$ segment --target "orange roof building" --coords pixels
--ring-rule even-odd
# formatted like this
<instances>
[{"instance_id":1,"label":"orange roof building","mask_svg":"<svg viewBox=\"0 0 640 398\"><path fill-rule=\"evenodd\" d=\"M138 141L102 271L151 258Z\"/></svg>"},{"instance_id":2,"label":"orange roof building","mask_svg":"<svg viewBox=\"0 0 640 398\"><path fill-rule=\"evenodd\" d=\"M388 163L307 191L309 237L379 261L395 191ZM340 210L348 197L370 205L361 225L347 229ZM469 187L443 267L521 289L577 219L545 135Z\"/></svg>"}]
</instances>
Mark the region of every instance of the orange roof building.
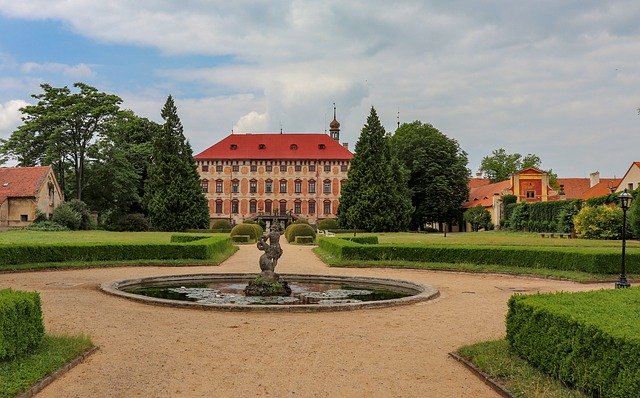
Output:
<instances>
[{"instance_id":1,"label":"orange roof building","mask_svg":"<svg viewBox=\"0 0 640 398\"><path fill-rule=\"evenodd\" d=\"M58 205L63 202L63 195L50 165L49 166L29 167L0 168L0 227L19 227L29 225L35 218L36 209L49 216Z\"/></svg>"}]
</instances>

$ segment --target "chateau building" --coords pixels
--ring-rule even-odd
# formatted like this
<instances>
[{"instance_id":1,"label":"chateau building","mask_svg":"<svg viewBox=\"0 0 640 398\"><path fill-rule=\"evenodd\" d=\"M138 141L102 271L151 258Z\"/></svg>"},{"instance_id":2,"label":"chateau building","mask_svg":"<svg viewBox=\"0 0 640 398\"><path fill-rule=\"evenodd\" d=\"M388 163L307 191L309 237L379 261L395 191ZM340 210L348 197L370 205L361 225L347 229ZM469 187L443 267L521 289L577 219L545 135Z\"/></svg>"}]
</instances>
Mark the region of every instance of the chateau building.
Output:
<instances>
[{"instance_id":1,"label":"chateau building","mask_svg":"<svg viewBox=\"0 0 640 398\"><path fill-rule=\"evenodd\" d=\"M349 163L353 155L344 144L339 143L340 123L334 118L330 124L330 134L231 134L194 157L196 161L203 191L207 198L211 220L224 219L239 223L246 219L261 219L274 221L289 218L303 217L314 223L321 219L336 217L342 184L346 181Z\"/></svg>"}]
</instances>

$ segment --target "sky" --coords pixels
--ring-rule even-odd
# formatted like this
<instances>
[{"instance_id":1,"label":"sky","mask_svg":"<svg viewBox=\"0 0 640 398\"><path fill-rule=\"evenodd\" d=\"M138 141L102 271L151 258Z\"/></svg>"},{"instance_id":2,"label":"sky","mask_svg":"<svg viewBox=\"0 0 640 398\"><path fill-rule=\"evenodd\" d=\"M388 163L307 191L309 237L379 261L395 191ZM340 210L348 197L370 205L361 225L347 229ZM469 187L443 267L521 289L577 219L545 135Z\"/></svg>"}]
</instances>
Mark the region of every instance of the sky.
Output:
<instances>
[{"instance_id":1,"label":"sky","mask_svg":"<svg viewBox=\"0 0 640 398\"><path fill-rule=\"evenodd\" d=\"M333 116L333 102L341 125L341 139L353 148L373 105L387 131L394 132L398 121L429 123L457 142L468 155L470 171L475 174L483 157L502 147L510 153L539 155L544 169L551 169L561 177L587 177L596 170L604 177L622 177L632 162L640 159L640 1L558 0L523 1L499 0L421 1L324 1L110 0L0 0L0 138L7 138L21 122L19 108L35 101L30 95L41 93L40 83L62 88L80 81L122 98L124 108L161 123L160 111L168 95L173 95L186 134L196 155L230 133L325 132Z\"/></svg>"}]
</instances>

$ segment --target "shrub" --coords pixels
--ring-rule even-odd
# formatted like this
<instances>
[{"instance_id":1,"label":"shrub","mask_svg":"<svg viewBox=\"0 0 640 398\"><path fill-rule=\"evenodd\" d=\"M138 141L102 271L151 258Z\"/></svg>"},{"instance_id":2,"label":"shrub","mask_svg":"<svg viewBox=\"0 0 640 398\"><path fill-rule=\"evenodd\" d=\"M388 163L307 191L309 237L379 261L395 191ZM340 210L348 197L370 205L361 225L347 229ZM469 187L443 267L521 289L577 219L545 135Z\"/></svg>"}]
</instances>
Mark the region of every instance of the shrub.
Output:
<instances>
[{"instance_id":1,"label":"shrub","mask_svg":"<svg viewBox=\"0 0 640 398\"><path fill-rule=\"evenodd\" d=\"M129 231L134 232L147 231L151 228L148 220L143 214L137 213L130 214L112 213L108 215L105 223L104 228L111 231Z\"/></svg>"},{"instance_id":2,"label":"shrub","mask_svg":"<svg viewBox=\"0 0 640 398\"><path fill-rule=\"evenodd\" d=\"M627 215L628 217L628 221L630 229L636 239L640 239L640 194L636 194Z\"/></svg>"},{"instance_id":3,"label":"shrub","mask_svg":"<svg viewBox=\"0 0 640 398\"><path fill-rule=\"evenodd\" d=\"M264 230L261 225L256 222L252 220L246 220L242 222L245 224L251 225L255 230L256 232L256 240L264 234Z\"/></svg>"},{"instance_id":4,"label":"shrub","mask_svg":"<svg viewBox=\"0 0 640 398\"><path fill-rule=\"evenodd\" d=\"M640 328L640 319L637 315L637 309L640 304L640 290L635 289L616 289L579 293L568 293L517 295L511 297L506 321L507 327L507 339L511 350L545 372L576 388L586 391L589 396L606 397L640 397L640 342L637 332Z\"/></svg>"},{"instance_id":5,"label":"shrub","mask_svg":"<svg viewBox=\"0 0 640 398\"><path fill-rule=\"evenodd\" d=\"M82 222L82 215L74 210L67 202L61 204L55 209L53 213L52 220L56 223L64 226L71 230L78 230Z\"/></svg>"},{"instance_id":6,"label":"shrub","mask_svg":"<svg viewBox=\"0 0 640 398\"><path fill-rule=\"evenodd\" d=\"M43 222L48 220L47 215L39 209L38 208L35 210L35 214L34 223L36 223Z\"/></svg>"},{"instance_id":7,"label":"shrub","mask_svg":"<svg viewBox=\"0 0 640 398\"><path fill-rule=\"evenodd\" d=\"M80 224L78 229L83 230L96 229L92 222L91 215L87 206L83 201L77 199L73 199L67 202L66 202L76 213L80 214L81 218Z\"/></svg>"},{"instance_id":8,"label":"shrub","mask_svg":"<svg viewBox=\"0 0 640 398\"><path fill-rule=\"evenodd\" d=\"M296 236L295 239L295 243L298 244L313 244L315 239L311 236Z\"/></svg>"},{"instance_id":9,"label":"shrub","mask_svg":"<svg viewBox=\"0 0 640 398\"><path fill-rule=\"evenodd\" d=\"M218 232L230 232L233 226L231 224L228 219L220 219L219 220L215 220L212 224L211 229Z\"/></svg>"},{"instance_id":10,"label":"shrub","mask_svg":"<svg viewBox=\"0 0 640 398\"><path fill-rule=\"evenodd\" d=\"M299 223L309 224L309 221L305 218L300 217L292 223L297 224L301 224Z\"/></svg>"},{"instance_id":11,"label":"shrub","mask_svg":"<svg viewBox=\"0 0 640 398\"><path fill-rule=\"evenodd\" d=\"M293 223L288 226L285 231L285 237L289 243L295 242L297 236L311 236L314 240L316 236L315 230L308 224L302 223L297 224Z\"/></svg>"},{"instance_id":12,"label":"shrub","mask_svg":"<svg viewBox=\"0 0 640 398\"><path fill-rule=\"evenodd\" d=\"M0 291L0 361L9 360L19 356L38 347L44 335L44 328L41 308L40 297L37 292L26 292L16 291L9 289L4 289Z\"/></svg>"},{"instance_id":13,"label":"shrub","mask_svg":"<svg viewBox=\"0 0 640 398\"><path fill-rule=\"evenodd\" d=\"M30 225L25 228L29 230L45 231L49 231L53 232L58 231L68 231L68 228L55 222L51 221L40 221L42 222L37 222Z\"/></svg>"},{"instance_id":14,"label":"shrub","mask_svg":"<svg viewBox=\"0 0 640 398\"><path fill-rule=\"evenodd\" d=\"M266 222L264 220L260 219L257 221L258 225L260 225L264 232L265 229L266 231Z\"/></svg>"},{"instance_id":15,"label":"shrub","mask_svg":"<svg viewBox=\"0 0 640 398\"><path fill-rule=\"evenodd\" d=\"M238 235L245 235L249 236L251 241L256 241L261 234L258 236L258 231L254 226L255 224L248 224L242 223L237 225L233 227L230 233L231 237L234 237Z\"/></svg>"},{"instance_id":16,"label":"shrub","mask_svg":"<svg viewBox=\"0 0 640 398\"><path fill-rule=\"evenodd\" d=\"M518 231L523 230L528 227L528 205L525 201L525 203L519 203L515 205L511 214L509 220L510 229Z\"/></svg>"},{"instance_id":17,"label":"shrub","mask_svg":"<svg viewBox=\"0 0 640 398\"><path fill-rule=\"evenodd\" d=\"M591 239L619 239L621 235L622 225L622 210L618 207L603 205L598 206L587 206L581 209L579 213L574 218L575 231L578 238Z\"/></svg>"},{"instance_id":18,"label":"shrub","mask_svg":"<svg viewBox=\"0 0 640 398\"><path fill-rule=\"evenodd\" d=\"M478 205L465 211L463 215L463 219L471 225L472 231L476 232L483 228L487 229L486 228L488 224L491 220L491 214L482 205Z\"/></svg>"},{"instance_id":19,"label":"shrub","mask_svg":"<svg viewBox=\"0 0 640 398\"><path fill-rule=\"evenodd\" d=\"M336 220L334 219L323 219L318 222L317 227L320 230L333 230L338 229L338 224Z\"/></svg>"}]
</instances>

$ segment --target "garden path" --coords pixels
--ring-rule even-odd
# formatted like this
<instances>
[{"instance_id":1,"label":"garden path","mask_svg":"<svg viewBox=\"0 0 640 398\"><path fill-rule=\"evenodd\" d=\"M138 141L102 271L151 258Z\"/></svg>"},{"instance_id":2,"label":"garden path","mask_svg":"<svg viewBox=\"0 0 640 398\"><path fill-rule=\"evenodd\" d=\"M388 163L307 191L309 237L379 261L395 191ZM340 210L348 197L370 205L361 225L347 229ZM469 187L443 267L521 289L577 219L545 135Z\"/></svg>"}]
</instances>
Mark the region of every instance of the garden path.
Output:
<instances>
[{"instance_id":1,"label":"garden path","mask_svg":"<svg viewBox=\"0 0 640 398\"><path fill-rule=\"evenodd\" d=\"M447 354L463 345L503 337L507 300L515 290L540 291L573 291L593 289L611 285L584 285L568 282L498 275L486 275L418 270L329 268L314 255L311 247L283 244L284 254L278 263L277 272L349 275L405 279L432 285L441 291L440 297L432 301L399 307L328 313L233 313L152 306L108 295L98 290L99 283L111 280L160 275L214 272L257 272L259 252L254 245L246 245L219 267L134 267L0 274L0 288L10 287L22 290L36 290L41 293L46 328L49 333L88 334L99 348L97 352L41 392L38 397L164 397L168 396L217 397L273 396L280 397L496 397L495 393Z\"/></svg>"}]
</instances>

